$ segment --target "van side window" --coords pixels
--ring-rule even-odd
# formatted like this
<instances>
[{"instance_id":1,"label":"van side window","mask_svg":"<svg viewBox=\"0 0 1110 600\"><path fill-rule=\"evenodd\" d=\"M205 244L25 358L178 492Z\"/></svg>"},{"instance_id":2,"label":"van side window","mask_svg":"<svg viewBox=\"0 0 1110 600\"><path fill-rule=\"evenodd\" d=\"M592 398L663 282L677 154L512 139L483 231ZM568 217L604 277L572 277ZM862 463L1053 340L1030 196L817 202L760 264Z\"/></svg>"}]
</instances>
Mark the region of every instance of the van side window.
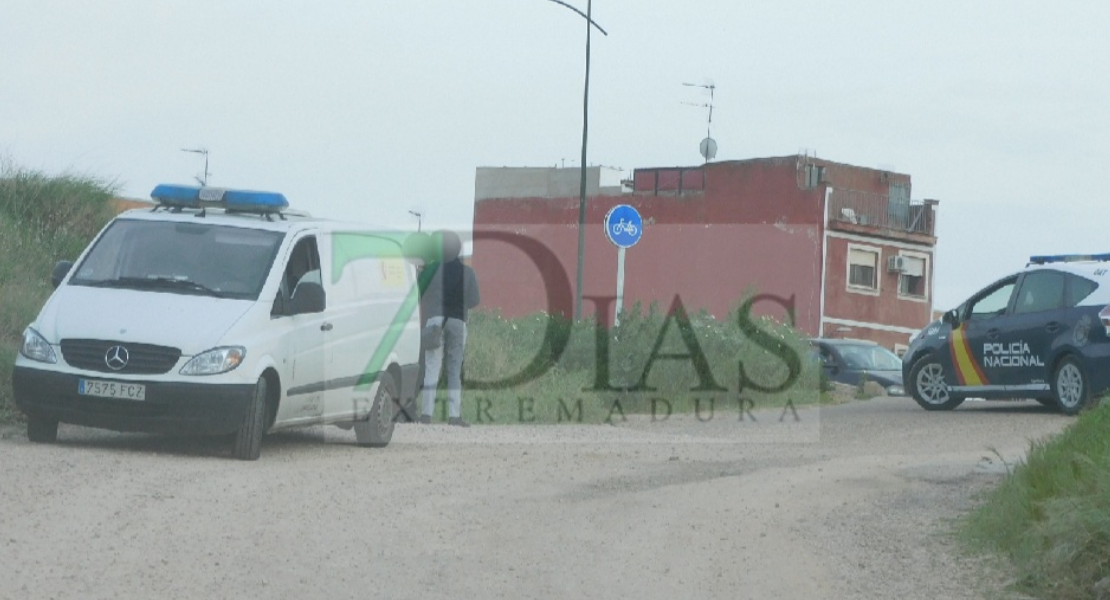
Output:
<instances>
[{"instance_id":1,"label":"van side window","mask_svg":"<svg viewBox=\"0 0 1110 600\"><path fill-rule=\"evenodd\" d=\"M280 288L271 313L275 315L285 314L284 306L292 297L298 284L304 281L309 281L321 284L320 260L315 237L309 236L298 241L291 252L282 279Z\"/></svg>"}]
</instances>

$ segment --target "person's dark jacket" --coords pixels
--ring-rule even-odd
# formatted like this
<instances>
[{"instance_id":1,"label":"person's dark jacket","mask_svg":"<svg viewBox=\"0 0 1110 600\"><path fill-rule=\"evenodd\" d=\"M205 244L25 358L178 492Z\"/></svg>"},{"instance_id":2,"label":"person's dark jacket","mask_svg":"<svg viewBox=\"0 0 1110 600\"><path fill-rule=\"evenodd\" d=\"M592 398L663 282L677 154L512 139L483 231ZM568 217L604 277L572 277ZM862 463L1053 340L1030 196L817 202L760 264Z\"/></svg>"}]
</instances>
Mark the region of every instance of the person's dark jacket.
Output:
<instances>
[{"instance_id":1,"label":"person's dark jacket","mask_svg":"<svg viewBox=\"0 0 1110 600\"><path fill-rule=\"evenodd\" d=\"M437 316L467 320L468 310L478 305L480 301L480 294L478 284L474 270L458 259L442 263L432 263L427 265L423 274L426 283L421 296L422 315L425 320Z\"/></svg>"}]
</instances>

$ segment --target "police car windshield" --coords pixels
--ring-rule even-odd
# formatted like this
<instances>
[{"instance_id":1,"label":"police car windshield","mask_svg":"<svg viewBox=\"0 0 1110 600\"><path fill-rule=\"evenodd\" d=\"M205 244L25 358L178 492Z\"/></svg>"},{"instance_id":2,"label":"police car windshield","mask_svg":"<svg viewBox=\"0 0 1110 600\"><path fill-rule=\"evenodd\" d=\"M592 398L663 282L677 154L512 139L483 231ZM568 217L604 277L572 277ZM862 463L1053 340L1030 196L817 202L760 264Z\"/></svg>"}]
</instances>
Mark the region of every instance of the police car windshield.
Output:
<instances>
[{"instance_id":1,"label":"police car windshield","mask_svg":"<svg viewBox=\"0 0 1110 600\"><path fill-rule=\"evenodd\" d=\"M892 352L880 346L861 345L845 345L840 348L840 352L845 362L851 369L882 370L900 370L902 365L900 358Z\"/></svg>"},{"instance_id":2,"label":"police car windshield","mask_svg":"<svg viewBox=\"0 0 1110 600\"><path fill-rule=\"evenodd\" d=\"M281 241L282 233L201 223L186 223L120 219L113 223L77 268L69 284L102 287L115 287L181 294L204 295L242 299L257 299Z\"/></svg>"}]
</instances>

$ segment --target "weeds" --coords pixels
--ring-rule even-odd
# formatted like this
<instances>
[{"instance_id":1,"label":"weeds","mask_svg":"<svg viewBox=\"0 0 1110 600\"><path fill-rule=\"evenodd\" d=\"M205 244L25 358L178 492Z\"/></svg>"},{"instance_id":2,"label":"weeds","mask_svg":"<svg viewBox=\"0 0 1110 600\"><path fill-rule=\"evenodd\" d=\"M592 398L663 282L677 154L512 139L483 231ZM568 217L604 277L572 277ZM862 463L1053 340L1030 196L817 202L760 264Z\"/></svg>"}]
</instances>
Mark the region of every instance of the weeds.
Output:
<instances>
[{"instance_id":1,"label":"weeds","mask_svg":"<svg viewBox=\"0 0 1110 600\"><path fill-rule=\"evenodd\" d=\"M49 279L54 264L60 259L74 259L112 216L109 202L113 191L112 185L94 179L70 175L50 176L37 172L18 169L0 160L0 258L0 336L0 422L8 422L18 417L12 399L11 368L22 339L23 329L32 321L51 291Z\"/></svg>"},{"instance_id":2,"label":"weeds","mask_svg":"<svg viewBox=\"0 0 1110 600\"><path fill-rule=\"evenodd\" d=\"M667 315L654 304L646 309L637 304L621 314L618 326L607 328L591 319L574 322L540 313L511 320L494 312L476 311L470 316L464 386L479 410L488 409L488 419L499 422L559 422L563 421L604 422L618 410L625 413L698 413L704 415L738 404L740 394L739 378L740 368L752 385L741 393L757 407L820 402L820 368L803 359L809 350L804 336L789 327L770 319L749 319L763 336L762 346L741 330L739 307L722 322L703 312L688 316ZM792 372L786 355L798 356L797 372ZM784 388L770 393L753 388Z\"/></svg>"},{"instance_id":3,"label":"weeds","mask_svg":"<svg viewBox=\"0 0 1110 600\"><path fill-rule=\"evenodd\" d=\"M1022 575L1017 584L1023 590L1041 597L1063 600L1095 597L1094 586L1110 578L1110 434L1110 406L1103 401L1100 406L1084 413L1063 433L1057 437L1032 443L1026 461L1015 466L1001 486L991 494L986 504L969 516L963 527L964 538L974 548L1001 553L1009 558Z\"/></svg>"}]
</instances>

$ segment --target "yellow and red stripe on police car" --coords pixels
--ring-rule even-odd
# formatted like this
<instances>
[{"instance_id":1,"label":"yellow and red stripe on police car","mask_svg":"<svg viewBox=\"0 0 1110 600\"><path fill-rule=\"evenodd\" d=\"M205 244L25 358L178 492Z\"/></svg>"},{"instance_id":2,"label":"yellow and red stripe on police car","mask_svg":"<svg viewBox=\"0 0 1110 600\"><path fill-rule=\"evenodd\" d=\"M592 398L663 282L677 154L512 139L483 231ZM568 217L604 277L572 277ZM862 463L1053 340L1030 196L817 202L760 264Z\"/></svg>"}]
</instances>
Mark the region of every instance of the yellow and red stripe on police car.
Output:
<instances>
[{"instance_id":1,"label":"yellow and red stripe on police car","mask_svg":"<svg viewBox=\"0 0 1110 600\"><path fill-rule=\"evenodd\" d=\"M975 360L962 326L952 330L949 338L950 352L960 386L980 386L987 385L987 380L980 366Z\"/></svg>"}]
</instances>

